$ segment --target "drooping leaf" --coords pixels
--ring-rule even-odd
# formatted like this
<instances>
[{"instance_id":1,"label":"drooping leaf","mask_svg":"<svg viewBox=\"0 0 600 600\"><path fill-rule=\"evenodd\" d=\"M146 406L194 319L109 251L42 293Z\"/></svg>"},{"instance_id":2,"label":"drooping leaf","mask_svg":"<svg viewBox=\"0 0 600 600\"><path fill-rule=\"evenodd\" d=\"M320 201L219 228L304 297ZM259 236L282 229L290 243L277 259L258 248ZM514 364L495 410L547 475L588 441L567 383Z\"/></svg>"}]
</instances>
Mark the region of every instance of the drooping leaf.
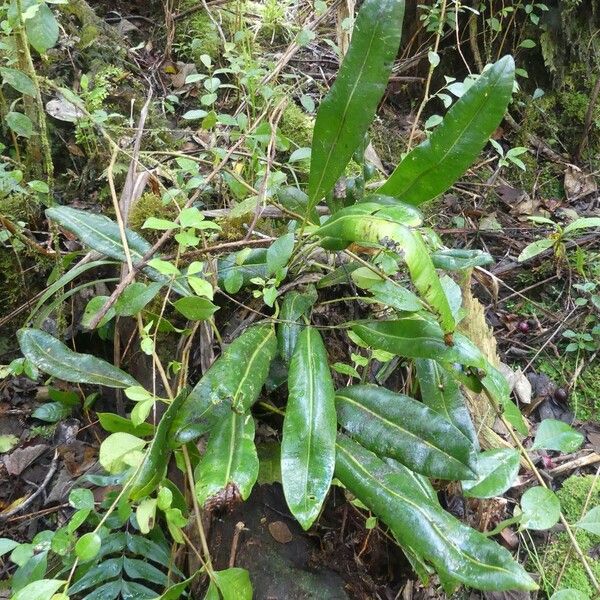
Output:
<instances>
[{"instance_id":1,"label":"drooping leaf","mask_svg":"<svg viewBox=\"0 0 600 600\"><path fill-rule=\"evenodd\" d=\"M473 480L462 482L463 492L466 497L489 498L499 496L512 487L517 477L519 469L519 452L510 448L497 448L481 453L478 458L477 471L478 477Z\"/></svg>"},{"instance_id":2,"label":"drooping leaf","mask_svg":"<svg viewBox=\"0 0 600 600\"><path fill-rule=\"evenodd\" d=\"M153 492L164 477L170 457L169 447L171 446L170 434L172 425L188 396L187 390L182 390L170 404L159 423L149 448L146 452L143 462L138 470L129 492L129 498L135 501L144 498Z\"/></svg>"},{"instance_id":3,"label":"drooping leaf","mask_svg":"<svg viewBox=\"0 0 600 600\"><path fill-rule=\"evenodd\" d=\"M57 43L59 34L59 25L50 7L45 3L39 3L35 0L22 0L21 6L24 12L37 5L37 9L31 17L25 20L25 27L28 40L31 46L41 54L45 53ZM12 1L9 16L16 14L16 3Z\"/></svg>"},{"instance_id":4,"label":"drooping leaf","mask_svg":"<svg viewBox=\"0 0 600 600\"><path fill-rule=\"evenodd\" d=\"M400 42L404 9L404 0L366 0L357 16L350 46L340 68L338 75L330 91L319 107L314 130L309 181L309 211L320 200L327 195L343 172L357 147L363 142L364 136L374 117L379 102L384 94Z\"/></svg>"},{"instance_id":5,"label":"drooping leaf","mask_svg":"<svg viewBox=\"0 0 600 600\"><path fill-rule=\"evenodd\" d=\"M284 422L281 449L281 467L283 490L289 508L304 529L308 529L317 518L331 483L335 464L335 442L336 428L335 395L332 378L329 370L327 353L319 332L311 327L307 327L300 333L290 364L288 382L289 395Z\"/></svg>"},{"instance_id":6,"label":"drooping leaf","mask_svg":"<svg viewBox=\"0 0 600 600\"><path fill-rule=\"evenodd\" d=\"M410 358L429 358L449 366L456 363L475 369L477 378L499 405L504 409L507 420L523 435L527 435L528 429L518 409L510 399L510 390L504 376L488 362L479 349L463 335L455 332L451 344L446 343L443 332L438 323L415 313L404 315L400 314L398 319L391 321L359 321L352 328L371 348L379 349Z\"/></svg>"},{"instance_id":7,"label":"drooping leaf","mask_svg":"<svg viewBox=\"0 0 600 600\"><path fill-rule=\"evenodd\" d=\"M412 150L401 162L385 184L379 189L380 193L392 196L410 204L418 205L434 198L448 189L458 178L462 176L477 157L500 122L505 112L512 93L514 80L514 62L511 56L505 56L485 71L451 108L440 125L435 128L428 139Z\"/></svg>"},{"instance_id":8,"label":"drooping leaf","mask_svg":"<svg viewBox=\"0 0 600 600\"><path fill-rule=\"evenodd\" d=\"M61 342L46 332L34 329L21 329L17 335L23 355L41 370L41 371L65 381L98 385L116 388L124 388L140 385L135 379L120 369L92 355L77 353L71 350Z\"/></svg>"},{"instance_id":9,"label":"drooping leaf","mask_svg":"<svg viewBox=\"0 0 600 600\"><path fill-rule=\"evenodd\" d=\"M126 254L122 242L118 224L105 216L65 206L47 208L45 212L47 218L57 222L61 227L78 236L83 244L111 258L124 262L126 261ZM192 295L192 291L182 277L172 278L159 272L151 266L145 266L142 270L151 280L170 285L173 291L182 296ZM126 237L133 264L138 263L151 247L150 243L137 233L127 228Z\"/></svg>"},{"instance_id":10,"label":"drooping leaf","mask_svg":"<svg viewBox=\"0 0 600 600\"><path fill-rule=\"evenodd\" d=\"M538 427L532 449L542 449L559 451L565 453L571 453L577 451L584 441L583 435L575 430L570 426L562 421L551 419L544 419Z\"/></svg>"},{"instance_id":11,"label":"drooping leaf","mask_svg":"<svg viewBox=\"0 0 600 600\"><path fill-rule=\"evenodd\" d=\"M478 250L454 249L439 250L431 254L431 258L433 263L436 268L453 271L489 264L493 262L493 258L489 253Z\"/></svg>"},{"instance_id":12,"label":"drooping leaf","mask_svg":"<svg viewBox=\"0 0 600 600\"><path fill-rule=\"evenodd\" d=\"M536 486L527 490L521 498L521 507L522 513L520 523L521 527L533 530L548 530L559 522L561 511L560 501L553 491L547 488L540 486Z\"/></svg>"},{"instance_id":13,"label":"drooping leaf","mask_svg":"<svg viewBox=\"0 0 600 600\"><path fill-rule=\"evenodd\" d=\"M230 486L234 487L236 491L243 500L247 499L258 477L259 463L254 441L255 429L254 419L251 414L241 414L231 411L212 428L206 449L198 466L195 475L196 483L196 494L199 503L202 507L207 501Z\"/></svg>"},{"instance_id":14,"label":"drooping leaf","mask_svg":"<svg viewBox=\"0 0 600 600\"><path fill-rule=\"evenodd\" d=\"M268 375L270 364L278 350L274 328L271 324L264 323L250 327L231 343L216 362L212 365L186 399L173 424L172 434L180 442L186 443L209 431L213 425L222 419L232 410L240 414L247 412L257 399Z\"/></svg>"},{"instance_id":15,"label":"drooping leaf","mask_svg":"<svg viewBox=\"0 0 600 600\"><path fill-rule=\"evenodd\" d=\"M301 317L307 313L317 300L317 294L315 288L310 286L305 292L291 291L286 294L283 299L279 315L279 323L277 333L278 345L279 353L286 364L289 364L297 341L298 336L303 326L299 321Z\"/></svg>"},{"instance_id":16,"label":"drooping leaf","mask_svg":"<svg viewBox=\"0 0 600 600\"><path fill-rule=\"evenodd\" d=\"M14 68L2 67L0 70L0 74L2 77L3 82L9 85L16 90L21 93L32 97L36 97L36 90L34 82L30 78L29 76L22 71Z\"/></svg>"},{"instance_id":17,"label":"drooping leaf","mask_svg":"<svg viewBox=\"0 0 600 600\"><path fill-rule=\"evenodd\" d=\"M32 137L33 131L33 124L30 118L24 114L16 111L12 111L7 113L4 119L9 128L18 136L28 138Z\"/></svg>"},{"instance_id":18,"label":"drooping leaf","mask_svg":"<svg viewBox=\"0 0 600 600\"><path fill-rule=\"evenodd\" d=\"M452 424L477 447L477 435L463 396L457 383L436 361L429 359L416 359L415 363L421 394L422 401L430 408L447 419Z\"/></svg>"},{"instance_id":19,"label":"drooping leaf","mask_svg":"<svg viewBox=\"0 0 600 600\"><path fill-rule=\"evenodd\" d=\"M533 590L538 587L508 551L444 511L440 506L432 503L422 490L359 444L339 434L336 446L336 477L379 518L389 526L400 545L416 553L422 562L431 564L441 576L449 580L455 580L477 589L499 591L513 589Z\"/></svg>"},{"instance_id":20,"label":"drooping leaf","mask_svg":"<svg viewBox=\"0 0 600 600\"><path fill-rule=\"evenodd\" d=\"M393 458L415 472L432 477L453 480L468 479L474 476L475 459L471 442L447 420L420 402L375 385L355 385L336 391L336 405L339 424L363 446L383 457L387 456Z\"/></svg>"},{"instance_id":21,"label":"drooping leaf","mask_svg":"<svg viewBox=\"0 0 600 600\"><path fill-rule=\"evenodd\" d=\"M341 210L316 231L316 235L323 238L329 237L350 242L393 245L394 249L400 254L407 266L414 286L431 309L439 319L445 333L454 331L455 320L447 298L431 260L426 246L419 232L397 222L390 213L392 208L371 203L363 203Z\"/></svg>"}]
</instances>

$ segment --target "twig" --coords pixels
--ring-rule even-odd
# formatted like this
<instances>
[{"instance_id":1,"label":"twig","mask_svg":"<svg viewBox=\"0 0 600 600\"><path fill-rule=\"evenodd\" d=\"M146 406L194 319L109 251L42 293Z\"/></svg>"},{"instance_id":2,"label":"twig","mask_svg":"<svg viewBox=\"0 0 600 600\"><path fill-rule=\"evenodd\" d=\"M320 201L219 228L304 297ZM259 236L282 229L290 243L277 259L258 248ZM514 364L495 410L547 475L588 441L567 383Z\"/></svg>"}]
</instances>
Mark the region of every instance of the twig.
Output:
<instances>
[{"instance_id":1,"label":"twig","mask_svg":"<svg viewBox=\"0 0 600 600\"><path fill-rule=\"evenodd\" d=\"M36 491L32 494L23 502L14 508L6 512L0 514L0 522L4 521L28 508L32 503L43 491L46 488L57 469L58 459L58 451L55 452L52 462L44 479Z\"/></svg>"}]
</instances>

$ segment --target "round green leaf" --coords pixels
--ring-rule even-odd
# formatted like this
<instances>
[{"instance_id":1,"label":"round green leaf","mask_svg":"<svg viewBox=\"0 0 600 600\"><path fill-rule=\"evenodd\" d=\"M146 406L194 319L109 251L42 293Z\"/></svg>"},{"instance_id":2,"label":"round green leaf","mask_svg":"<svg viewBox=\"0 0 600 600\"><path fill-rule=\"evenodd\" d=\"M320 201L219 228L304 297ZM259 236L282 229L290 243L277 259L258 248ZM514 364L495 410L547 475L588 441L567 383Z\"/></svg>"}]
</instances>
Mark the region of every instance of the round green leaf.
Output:
<instances>
[{"instance_id":1,"label":"round green leaf","mask_svg":"<svg viewBox=\"0 0 600 600\"><path fill-rule=\"evenodd\" d=\"M95 505L93 493L89 489L81 488L75 488L70 492L69 497L69 503L73 508L78 509L84 509L93 510Z\"/></svg>"},{"instance_id":2,"label":"round green leaf","mask_svg":"<svg viewBox=\"0 0 600 600\"><path fill-rule=\"evenodd\" d=\"M83 535L77 542L75 546L75 552L77 556L81 561L86 562L92 560L99 553L101 546L101 538L97 533L91 532Z\"/></svg>"},{"instance_id":3,"label":"round green leaf","mask_svg":"<svg viewBox=\"0 0 600 600\"><path fill-rule=\"evenodd\" d=\"M13 111L11 111L5 116L5 121L9 128L18 136L29 138L33 132L33 123L25 114Z\"/></svg>"},{"instance_id":4,"label":"round green leaf","mask_svg":"<svg viewBox=\"0 0 600 600\"><path fill-rule=\"evenodd\" d=\"M493 449L480 454L478 459L477 470L479 476L476 480L464 481L462 483L464 495L468 497L485 498L489 498L499 496L512 486L518 474L519 466L519 452L513 449Z\"/></svg>"},{"instance_id":5,"label":"round green leaf","mask_svg":"<svg viewBox=\"0 0 600 600\"><path fill-rule=\"evenodd\" d=\"M576 527L583 529L592 533L596 535L600 535L600 506L596 506L588 512L576 523Z\"/></svg>"},{"instance_id":6,"label":"round green leaf","mask_svg":"<svg viewBox=\"0 0 600 600\"><path fill-rule=\"evenodd\" d=\"M551 419L545 419L540 424L537 431L532 449L542 449L559 451L565 453L571 453L577 451L584 441L583 435L576 431L570 426L562 421Z\"/></svg>"},{"instance_id":7,"label":"round green leaf","mask_svg":"<svg viewBox=\"0 0 600 600\"><path fill-rule=\"evenodd\" d=\"M540 486L528 489L521 498L521 506L522 512L521 526L528 529L537 530L544 530L552 527L560 520L560 501L552 491Z\"/></svg>"}]
</instances>

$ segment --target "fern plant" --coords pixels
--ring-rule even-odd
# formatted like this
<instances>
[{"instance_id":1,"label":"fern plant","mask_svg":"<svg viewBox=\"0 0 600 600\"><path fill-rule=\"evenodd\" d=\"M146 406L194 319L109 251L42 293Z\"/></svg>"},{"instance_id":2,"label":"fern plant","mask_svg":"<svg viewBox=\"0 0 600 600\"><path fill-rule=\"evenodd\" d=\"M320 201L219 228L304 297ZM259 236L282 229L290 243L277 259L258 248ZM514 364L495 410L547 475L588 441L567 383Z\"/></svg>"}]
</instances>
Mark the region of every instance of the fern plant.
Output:
<instances>
[{"instance_id":1,"label":"fern plant","mask_svg":"<svg viewBox=\"0 0 600 600\"><path fill-rule=\"evenodd\" d=\"M68 207L51 207L45 215L108 259L78 265L53 284L39 302L19 339L24 356L44 373L65 381L124 389L134 404L129 420L107 412L98 417L109 434L100 447L100 464L123 484L102 520L76 542L72 574L60 579L40 579L64 598L84 592L106 561L74 578L78 566L108 555L115 574L104 585L113 597L128 597L119 572L136 579L134 566L120 542L138 537L108 532L104 526L108 514L125 514L143 534L163 522L176 543L186 543L183 528L193 510L166 474L172 456L194 490L194 505L208 509L248 498L258 477L259 460L255 444L256 418L253 411L275 362L286 372L287 403L281 407L263 401L260 406L282 416L280 435L282 485L289 508L304 529L310 528L318 518L334 478L386 525L423 581L436 573L448 594L461 584L482 590L537 589L535 582L504 548L443 510L429 478L462 481L469 496L489 497L492 468L513 474L492 489L495 494L505 491L518 469L518 453L510 449L481 453L460 386L483 392L519 433L527 434L525 422L510 398L508 384L472 341L456 330L463 315L459 288L443 271L457 271L488 262L489 256L476 251L453 251L441 247L423 226L418 206L444 192L468 169L501 120L514 88L514 63L509 55L488 67L452 107L427 140L408 153L386 182L358 202L330 203L331 215L320 219L315 207L326 199L364 139L382 97L399 45L404 6L403 0L365 0L357 18L352 41L334 85L321 104L316 119L307 192L295 188L280 195L280 203L292 213L286 232L268 247L219 257L212 267L196 261L184 267L180 257L204 235L220 230L193 205L182 210L177 220L149 219L146 226L171 232L182 248L175 261L155 254L149 262L150 242L104 217ZM137 316L141 350L152 357L163 375L168 399L144 387L129 374L95 356L76 353L41 328L53 308L52 295L80 275L114 262L141 266L139 280L128 285L115 303L104 297L94 303L101 325L118 316ZM157 329L167 327L168 310L158 317L146 308L157 295L195 326L180 332L193 345L197 322L215 322L215 290L235 295L252 285L261 285L265 307L254 313L271 315L247 327L222 352L191 390L185 387L189 350L175 358L179 372L173 393L155 343ZM362 317L339 325L369 356L355 356L354 366L336 363L335 370L354 378L362 368L362 383L336 389L327 350L329 329L310 317L324 290L347 287L349 273L360 302L379 306L378 317L357 308ZM201 572L208 576L207 598L252 598L248 574L241 569L214 570L204 542ZM413 361L421 399L399 394L381 385L395 355ZM351 262L325 272L304 257L316 246L328 253L334 265L344 253ZM161 598L177 598L197 573L166 590ZM145 421L159 403L167 409L154 427ZM299 278L309 270L320 274L315 286L303 286ZM145 577L157 588L168 586L152 569L155 578ZM297 289L280 294L281 283L295 281ZM373 378L371 366L374 360L384 365ZM202 437L207 441L200 453L195 443ZM141 598L155 592L137 589Z\"/></svg>"}]
</instances>

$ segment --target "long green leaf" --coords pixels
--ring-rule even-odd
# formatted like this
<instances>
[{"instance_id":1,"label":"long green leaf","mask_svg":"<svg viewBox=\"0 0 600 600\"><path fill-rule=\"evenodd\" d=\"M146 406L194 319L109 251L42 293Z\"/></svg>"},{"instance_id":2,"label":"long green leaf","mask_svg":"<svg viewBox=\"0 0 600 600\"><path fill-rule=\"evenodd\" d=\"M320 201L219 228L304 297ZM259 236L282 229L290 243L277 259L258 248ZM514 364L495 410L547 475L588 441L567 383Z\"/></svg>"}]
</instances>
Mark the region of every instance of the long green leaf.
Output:
<instances>
[{"instance_id":1,"label":"long green leaf","mask_svg":"<svg viewBox=\"0 0 600 600\"><path fill-rule=\"evenodd\" d=\"M317 518L331 483L335 464L335 443L336 429L335 394L328 363L327 353L319 332L311 327L306 327L299 335L290 366L288 379L289 395L284 422L281 449L281 467L283 488L288 506L303 528L308 529Z\"/></svg>"},{"instance_id":2,"label":"long green leaf","mask_svg":"<svg viewBox=\"0 0 600 600\"><path fill-rule=\"evenodd\" d=\"M439 319L445 333L453 332L455 325L455 320L448 300L424 242L419 232L403 225L396 220L398 216L393 207L379 205L375 203L363 203L341 210L314 233L320 237L329 237L350 242L393 245L406 263L415 287Z\"/></svg>"},{"instance_id":3,"label":"long green leaf","mask_svg":"<svg viewBox=\"0 0 600 600\"><path fill-rule=\"evenodd\" d=\"M287 293L282 302L279 317L279 324L277 333L279 353L286 364L290 362L299 334L302 329L302 325L298 322L303 315L305 315L317 300L317 293L313 286L304 292L292 291Z\"/></svg>"},{"instance_id":4,"label":"long green leaf","mask_svg":"<svg viewBox=\"0 0 600 600\"><path fill-rule=\"evenodd\" d=\"M98 385L115 388L124 388L140 385L135 379L123 371L103 360L91 355L74 352L53 336L43 331L35 329L21 329L17 335L23 355L34 364L43 372L62 380L70 382Z\"/></svg>"},{"instance_id":5,"label":"long green leaf","mask_svg":"<svg viewBox=\"0 0 600 600\"><path fill-rule=\"evenodd\" d=\"M415 363L421 394L422 401L430 408L444 417L477 447L477 436L463 396L458 385L448 372L435 361L430 359L416 359Z\"/></svg>"},{"instance_id":6,"label":"long green leaf","mask_svg":"<svg viewBox=\"0 0 600 600\"><path fill-rule=\"evenodd\" d=\"M232 411L242 414L246 413L258 398L262 387L267 378L271 362L275 356L277 349L275 332L272 324L262 323L249 328L231 343L216 362L209 369L186 399L174 423L172 432L178 441L186 443L209 431L211 427Z\"/></svg>"},{"instance_id":7,"label":"long green leaf","mask_svg":"<svg viewBox=\"0 0 600 600\"><path fill-rule=\"evenodd\" d=\"M448 421L422 403L408 397L374 385L355 385L336 391L336 405L339 423L359 443L380 456L393 458L413 471L431 477L452 480L473 479L476 460L471 442Z\"/></svg>"},{"instance_id":8,"label":"long green leaf","mask_svg":"<svg viewBox=\"0 0 600 600\"><path fill-rule=\"evenodd\" d=\"M357 16L350 46L341 66L336 80L327 96L320 105L314 129L309 180L309 212L316 203L329 193L349 162L355 150L361 143L374 117L378 105L384 93L400 43L404 10L404 0L366 0Z\"/></svg>"},{"instance_id":9,"label":"long green leaf","mask_svg":"<svg viewBox=\"0 0 600 600\"><path fill-rule=\"evenodd\" d=\"M505 56L484 72L447 113L442 123L434 129L430 137L410 152L401 162L385 184L379 189L380 193L392 196L411 204L418 205L434 198L448 189L458 178L462 176L477 157L500 122L505 112L512 93L514 80L514 62L511 56Z\"/></svg>"},{"instance_id":10,"label":"long green leaf","mask_svg":"<svg viewBox=\"0 0 600 600\"><path fill-rule=\"evenodd\" d=\"M240 415L230 410L230 413L213 428L210 435L206 450L196 470L196 495L202 507L208 500L232 485L244 501L248 498L257 479L259 470L259 462L254 442L255 428L254 420L251 414Z\"/></svg>"},{"instance_id":11,"label":"long green leaf","mask_svg":"<svg viewBox=\"0 0 600 600\"><path fill-rule=\"evenodd\" d=\"M336 446L336 477L377 516L388 525L401 546L406 546L423 561L430 563L445 579L456 580L478 589L495 591L516 589L531 590L537 589L537 585L505 549L444 511L427 497L419 487L386 464L374 454L348 438L339 434Z\"/></svg>"},{"instance_id":12,"label":"long green leaf","mask_svg":"<svg viewBox=\"0 0 600 600\"><path fill-rule=\"evenodd\" d=\"M505 411L505 416L520 433L527 435L528 429L518 409L510 399L510 390L504 376L488 362L481 352L470 340L460 333L455 333L451 344L446 343L443 331L437 323L414 313L410 313L392 321L362 321L355 324L353 329L367 344L376 349L385 350L404 357L432 359L446 365L457 363L471 368L486 390Z\"/></svg>"},{"instance_id":13,"label":"long green leaf","mask_svg":"<svg viewBox=\"0 0 600 600\"><path fill-rule=\"evenodd\" d=\"M60 226L74 234L87 246L111 258L124 262L126 261L126 254L121 239L120 231L117 223L102 215L95 214L65 206L49 207L45 212L47 218L56 221ZM171 285L173 291L182 296L190 296L192 292L186 282L181 279L173 279L160 273L154 268L147 266L141 270L152 280ZM126 237L133 264L138 263L151 247L150 243L139 234L127 228Z\"/></svg>"},{"instance_id":14,"label":"long green leaf","mask_svg":"<svg viewBox=\"0 0 600 600\"><path fill-rule=\"evenodd\" d=\"M143 462L139 469L129 492L129 497L135 501L140 500L150 495L158 486L165 476L171 453L169 449L170 444L170 433L173 422L177 415L188 394L188 390L183 390L171 403L160 420L149 448L146 452Z\"/></svg>"}]
</instances>

